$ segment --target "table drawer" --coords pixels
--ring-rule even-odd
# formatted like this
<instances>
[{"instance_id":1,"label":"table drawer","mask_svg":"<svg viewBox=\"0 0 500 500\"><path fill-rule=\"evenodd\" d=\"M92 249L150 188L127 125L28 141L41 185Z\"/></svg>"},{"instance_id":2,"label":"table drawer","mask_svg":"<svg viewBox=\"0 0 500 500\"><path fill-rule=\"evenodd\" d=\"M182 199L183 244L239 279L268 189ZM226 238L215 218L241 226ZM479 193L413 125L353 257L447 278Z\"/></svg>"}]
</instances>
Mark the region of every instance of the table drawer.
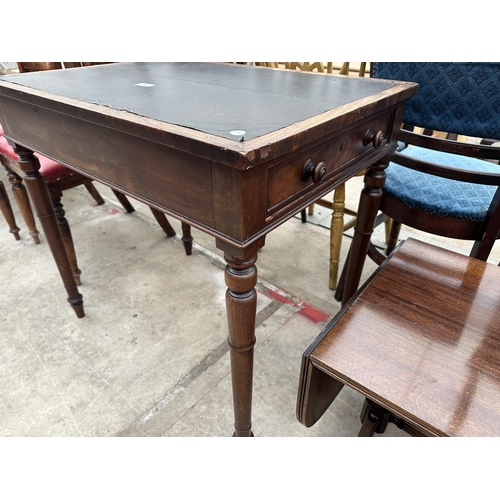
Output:
<instances>
[{"instance_id":1,"label":"table drawer","mask_svg":"<svg viewBox=\"0 0 500 500\"><path fill-rule=\"evenodd\" d=\"M394 116L394 111L344 131L290 159L272 167L268 171L267 196L267 214L271 215L296 199L303 196L320 185L324 184L341 175L342 171L354 163L360 161L388 142Z\"/></svg>"}]
</instances>

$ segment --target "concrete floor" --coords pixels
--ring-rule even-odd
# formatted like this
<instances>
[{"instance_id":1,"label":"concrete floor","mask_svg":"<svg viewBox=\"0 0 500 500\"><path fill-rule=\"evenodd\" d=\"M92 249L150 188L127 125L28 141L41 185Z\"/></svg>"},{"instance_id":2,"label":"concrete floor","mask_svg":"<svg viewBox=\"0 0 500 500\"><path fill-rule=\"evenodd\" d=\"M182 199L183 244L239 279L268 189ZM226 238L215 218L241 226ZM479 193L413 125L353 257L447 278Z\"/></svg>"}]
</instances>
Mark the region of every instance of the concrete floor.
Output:
<instances>
[{"instance_id":1,"label":"concrete floor","mask_svg":"<svg viewBox=\"0 0 500 500\"><path fill-rule=\"evenodd\" d=\"M82 187L65 192L63 201L73 234L80 268L86 316L78 320L67 302L63 287L43 234L40 245L34 244L13 201L22 240L16 242L4 223L0 224L0 316L0 436L231 436L233 428L233 416L224 296L223 259L212 238L194 229L194 254L185 256L180 237L166 238L147 207L132 199L137 212L126 215L109 189L96 183L107 204L98 207ZM259 273L254 386L253 429L256 436L271 437L355 436L359 429L359 413L364 398L346 387L315 427L305 428L294 418L301 355L339 308L327 283L330 210L318 206L306 225L295 217L270 234L257 262ZM355 209L362 180L358 178L348 182L348 204ZM407 436L391 424L383 437ZM450 247L466 253L469 244L447 242ZM343 262L351 239L345 234L342 253ZM375 269L373 262L365 265L365 278ZM172 225L180 234L180 222L170 218ZM0 172L0 179L9 187L5 172ZM377 238L382 239L383 227L377 229Z\"/></svg>"}]
</instances>

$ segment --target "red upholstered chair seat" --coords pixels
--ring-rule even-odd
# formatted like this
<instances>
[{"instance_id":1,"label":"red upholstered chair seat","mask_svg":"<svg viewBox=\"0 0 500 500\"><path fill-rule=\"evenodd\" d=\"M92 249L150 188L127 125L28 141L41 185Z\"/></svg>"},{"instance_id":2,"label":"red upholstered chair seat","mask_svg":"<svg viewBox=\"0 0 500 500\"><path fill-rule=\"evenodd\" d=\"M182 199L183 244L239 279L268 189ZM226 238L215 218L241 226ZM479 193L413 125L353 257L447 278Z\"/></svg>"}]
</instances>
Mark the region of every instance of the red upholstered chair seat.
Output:
<instances>
[{"instance_id":1,"label":"red upholstered chair seat","mask_svg":"<svg viewBox=\"0 0 500 500\"><path fill-rule=\"evenodd\" d=\"M13 149L8 142L6 138L2 135L0 137L0 153L1 153L15 161L17 161L18 158Z\"/></svg>"},{"instance_id":2,"label":"red upholstered chair seat","mask_svg":"<svg viewBox=\"0 0 500 500\"><path fill-rule=\"evenodd\" d=\"M47 183L50 183L73 174L73 172L68 168L59 163L52 160L42 155L37 154L41 166L40 171L44 176ZM0 134L0 152L12 159L12 160L17 161L18 157L4 136Z\"/></svg>"},{"instance_id":3,"label":"red upholstered chair seat","mask_svg":"<svg viewBox=\"0 0 500 500\"><path fill-rule=\"evenodd\" d=\"M64 177L67 177L73 175L73 171L70 169L55 161L38 154L38 159L39 157L41 167L40 170L45 177L47 183L51 183Z\"/></svg>"}]
</instances>

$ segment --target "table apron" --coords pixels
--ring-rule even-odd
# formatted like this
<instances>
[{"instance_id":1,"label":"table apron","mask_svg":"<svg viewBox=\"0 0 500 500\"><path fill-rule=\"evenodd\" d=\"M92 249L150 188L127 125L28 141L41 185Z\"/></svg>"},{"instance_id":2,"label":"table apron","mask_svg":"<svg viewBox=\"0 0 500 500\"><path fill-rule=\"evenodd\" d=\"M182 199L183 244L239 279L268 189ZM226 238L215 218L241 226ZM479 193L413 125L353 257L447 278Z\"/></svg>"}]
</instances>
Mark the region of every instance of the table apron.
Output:
<instances>
[{"instance_id":1,"label":"table apron","mask_svg":"<svg viewBox=\"0 0 500 500\"><path fill-rule=\"evenodd\" d=\"M112 128L18 100L6 98L1 100L0 121L4 123L5 136L18 144L55 160L74 170L191 225L235 247L243 249L252 246L269 232L395 148L390 142L391 131L401 106L394 106L347 128L332 130L328 137L314 144L306 144L282 157L246 170L235 168ZM302 181L301 174L303 163L310 158L315 161L326 161L328 173L322 182L315 184L310 180ZM362 138L368 129L380 129L389 136L389 141L385 146L377 148L362 143Z\"/></svg>"}]
</instances>

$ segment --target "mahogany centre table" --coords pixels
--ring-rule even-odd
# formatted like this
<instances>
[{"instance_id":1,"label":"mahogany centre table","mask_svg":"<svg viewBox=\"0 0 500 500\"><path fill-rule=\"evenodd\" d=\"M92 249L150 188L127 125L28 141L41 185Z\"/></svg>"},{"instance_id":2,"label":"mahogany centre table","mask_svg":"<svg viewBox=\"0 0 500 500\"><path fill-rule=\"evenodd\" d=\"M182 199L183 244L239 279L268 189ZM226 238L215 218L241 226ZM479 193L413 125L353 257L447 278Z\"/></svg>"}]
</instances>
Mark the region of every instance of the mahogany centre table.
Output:
<instances>
[{"instance_id":1,"label":"mahogany centre table","mask_svg":"<svg viewBox=\"0 0 500 500\"><path fill-rule=\"evenodd\" d=\"M6 137L14 143L24 179L67 291L68 300L79 317L83 316L83 300L72 275L44 180L33 152L42 154L214 236L225 259L226 300L236 436L251 436L251 415L256 303L257 251L264 246L266 234L368 166L379 165L381 172L388 161L383 159L395 149L392 131L400 127L407 99L416 92L416 84L380 80L295 72L243 65L204 63L122 63L0 77L0 120ZM368 196L377 196L378 185ZM359 249L358 261L365 261Z\"/></svg>"}]
</instances>

